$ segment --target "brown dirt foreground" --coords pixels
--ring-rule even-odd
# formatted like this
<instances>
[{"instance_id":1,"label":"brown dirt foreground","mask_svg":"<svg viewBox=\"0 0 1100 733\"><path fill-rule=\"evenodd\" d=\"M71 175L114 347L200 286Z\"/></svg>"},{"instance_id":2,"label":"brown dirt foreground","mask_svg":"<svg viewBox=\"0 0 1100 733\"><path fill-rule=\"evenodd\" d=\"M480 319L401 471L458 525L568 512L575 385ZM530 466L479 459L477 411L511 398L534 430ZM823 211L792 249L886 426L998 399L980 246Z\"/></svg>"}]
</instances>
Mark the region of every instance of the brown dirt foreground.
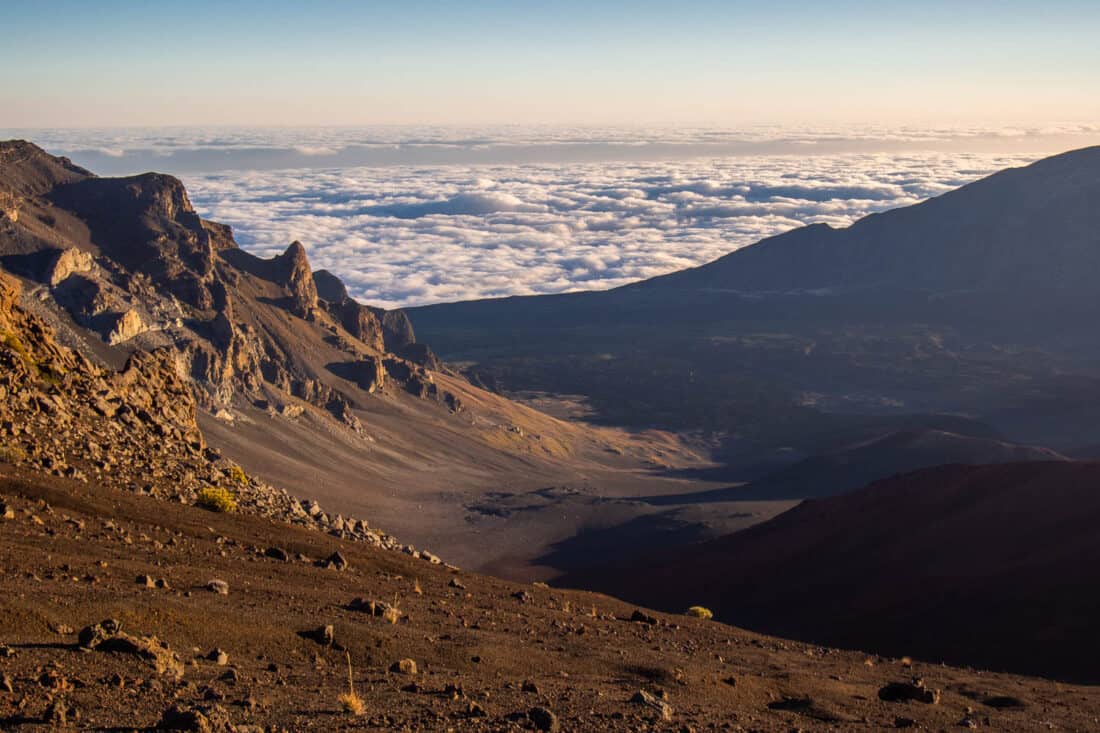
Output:
<instances>
[{"instance_id":1,"label":"brown dirt foreground","mask_svg":"<svg viewBox=\"0 0 1100 733\"><path fill-rule=\"evenodd\" d=\"M215 513L93 486L75 485L0 468L0 498L14 515L0 520L0 729L140 730L172 725L182 730L293 731L309 730L820 731L895 729L1092 730L1100 729L1100 689L889 659L769 638L710 621L652 613L651 623L630 620L635 608L601 595L511 584L253 517ZM159 673L139 641L84 652L77 643L80 629L113 617L131 637L156 636L178 656L183 675L174 676L172 656L152 646L168 673ZM941 694L935 703L883 701L880 689L918 677ZM348 686L345 647L354 665L354 685L366 708L358 717L342 712L338 697ZM356 597L397 604L403 615L396 623L348 606ZM298 635L332 624L334 646ZM345 570L321 567L316 561L339 551L349 563ZM413 659L416 674L391 671L396 661ZM214 578L228 583L228 596L207 589ZM167 587L148 587L136 577L167 580ZM273 546L289 553L286 561L264 555ZM205 714L163 716L171 707ZM632 702L640 691L653 694L648 702Z\"/></svg>"}]
</instances>

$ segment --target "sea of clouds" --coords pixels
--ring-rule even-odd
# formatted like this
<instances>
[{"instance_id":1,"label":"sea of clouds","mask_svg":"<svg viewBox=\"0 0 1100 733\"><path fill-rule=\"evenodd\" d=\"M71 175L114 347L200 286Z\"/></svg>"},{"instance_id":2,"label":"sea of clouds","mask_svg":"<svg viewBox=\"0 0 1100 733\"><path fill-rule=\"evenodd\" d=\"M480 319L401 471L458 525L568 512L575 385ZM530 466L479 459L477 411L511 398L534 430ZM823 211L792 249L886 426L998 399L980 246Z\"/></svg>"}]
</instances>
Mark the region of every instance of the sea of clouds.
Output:
<instances>
[{"instance_id":1,"label":"sea of clouds","mask_svg":"<svg viewBox=\"0 0 1100 733\"><path fill-rule=\"evenodd\" d=\"M642 131L557 128L394 128L287 130L35 130L32 139L99 172L121 174L156 168L182 176L197 210L207 218L231 225L241 246L264 257L279 253L295 238L306 246L314 269L327 268L343 278L353 296L371 304L392 307L479 298L608 288L703 263L768 236L820 221L840 228L869 213L919 202L1003 168L1026 163L1100 131L1078 127L1036 130L883 130L807 132L787 129Z\"/></svg>"}]
</instances>

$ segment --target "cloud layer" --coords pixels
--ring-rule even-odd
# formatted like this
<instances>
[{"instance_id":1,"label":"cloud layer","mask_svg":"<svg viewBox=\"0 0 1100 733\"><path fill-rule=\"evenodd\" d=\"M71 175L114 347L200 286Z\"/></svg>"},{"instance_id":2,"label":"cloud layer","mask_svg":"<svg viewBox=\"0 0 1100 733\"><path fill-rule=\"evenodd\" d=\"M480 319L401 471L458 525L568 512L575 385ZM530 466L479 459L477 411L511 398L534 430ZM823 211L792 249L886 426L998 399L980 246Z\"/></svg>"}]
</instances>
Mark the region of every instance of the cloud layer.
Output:
<instances>
[{"instance_id":1,"label":"cloud layer","mask_svg":"<svg viewBox=\"0 0 1100 733\"><path fill-rule=\"evenodd\" d=\"M869 213L915 203L1007 166L1025 164L1036 156L941 153L924 153L699 157L671 160L547 164L391 166L230 172L183 176L196 207L205 217L232 225L241 245L266 257L281 251L295 238L305 243L315 268L326 268L342 276L354 296L367 303L391 307L499 296L608 288L706 262L767 236L818 221L841 227Z\"/></svg>"}]
</instances>

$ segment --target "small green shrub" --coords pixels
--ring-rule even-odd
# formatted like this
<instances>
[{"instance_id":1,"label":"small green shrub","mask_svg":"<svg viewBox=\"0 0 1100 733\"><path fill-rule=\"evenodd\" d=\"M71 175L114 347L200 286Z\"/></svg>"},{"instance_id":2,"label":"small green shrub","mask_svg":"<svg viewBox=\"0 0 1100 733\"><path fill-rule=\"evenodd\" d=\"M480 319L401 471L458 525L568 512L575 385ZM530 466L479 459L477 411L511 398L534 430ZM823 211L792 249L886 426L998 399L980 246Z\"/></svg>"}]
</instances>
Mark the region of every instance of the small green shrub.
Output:
<instances>
[{"instance_id":1,"label":"small green shrub","mask_svg":"<svg viewBox=\"0 0 1100 733\"><path fill-rule=\"evenodd\" d=\"M235 464L231 464L228 470L228 473L231 479L239 486L244 486L248 484L249 480L247 475L241 467Z\"/></svg>"},{"instance_id":2,"label":"small green shrub","mask_svg":"<svg viewBox=\"0 0 1100 733\"><path fill-rule=\"evenodd\" d=\"M0 462L15 464L24 461L27 457L25 452L17 446L0 446Z\"/></svg>"},{"instance_id":3,"label":"small green shrub","mask_svg":"<svg viewBox=\"0 0 1100 733\"><path fill-rule=\"evenodd\" d=\"M208 487L201 490L198 494L196 505L211 511L223 513L229 513L237 511L237 503L235 495L227 489L214 487Z\"/></svg>"},{"instance_id":4,"label":"small green shrub","mask_svg":"<svg viewBox=\"0 0 1100 733\"><path fill-rule=\"evenodd\" d=\"M15 333L4 330L0 336L0 343L15 352L27 363L32 363L30 356L24 344Z\"/></svg>"},{"instance_id":5,"label":"small green shrub","mask_svg":"<svg viewBox=\"0 0 1100 733\"><path fill-rule=\"evenodd\" d=\"M706 619L708 620L713 618L713 613L710 609L700 606L691 606L685 613L686 615L701 619Z\"/></svg>"}]
</instances>

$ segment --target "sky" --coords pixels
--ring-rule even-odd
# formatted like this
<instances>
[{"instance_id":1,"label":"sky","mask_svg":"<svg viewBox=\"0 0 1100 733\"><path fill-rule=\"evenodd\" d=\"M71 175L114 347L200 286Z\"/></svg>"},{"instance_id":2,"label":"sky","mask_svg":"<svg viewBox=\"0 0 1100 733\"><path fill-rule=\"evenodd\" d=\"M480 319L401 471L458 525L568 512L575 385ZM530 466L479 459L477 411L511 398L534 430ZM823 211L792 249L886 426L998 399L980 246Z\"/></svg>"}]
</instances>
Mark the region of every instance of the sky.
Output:
<instances>
[{"instance_id":1,"label":"sky","mask_svg":"<svg viewBox=\"0 0 1100 733\"><path fill-rule=\"evenodd\" d=\"M232 226L239 245L263 257L278 254L295 238L305 245L314 267L333 270L362 302L391 307L475 298L609 288L708 261L765 237L814 222L843 227L870 213L916 203L1003 168L1100 141L1100 1L928 0L770 0L564 0L520 1L192 0L186 3L104 0L0 0L0 138L27 138L102 175L128 175L153 170L181 176L200 215Z\"/></svg>"},{"instance_id":2,"label":"sky","mask_svg":"<svg viewBox=\"0 0 1100 733\"><path fill-rule=\"evenodd\" d=\"M1094 0L992 1L790 0L681 0L677 2L642 0L445 1L359 2L344 0L193 1L184 3L50 0L4 0L0 71L0 128L192 125L254 125L513 124L648 125L847 124L978 125L1080 123L1100 121L1100 4Z\"/></svg>"}]
</instances>

